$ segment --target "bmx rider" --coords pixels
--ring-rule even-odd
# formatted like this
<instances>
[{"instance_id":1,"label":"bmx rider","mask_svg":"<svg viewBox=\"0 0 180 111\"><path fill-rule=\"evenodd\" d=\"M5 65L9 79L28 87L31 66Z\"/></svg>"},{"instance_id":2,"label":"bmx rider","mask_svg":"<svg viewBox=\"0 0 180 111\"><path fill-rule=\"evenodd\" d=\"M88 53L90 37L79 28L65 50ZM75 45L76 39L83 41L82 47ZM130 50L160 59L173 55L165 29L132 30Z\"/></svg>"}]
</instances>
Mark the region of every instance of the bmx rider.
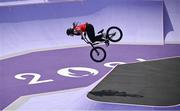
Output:
<instances>
[{"instance_id":1,"label":"bmx rider","mask_svg":"<svg viewBox=\"0 0 180 111\"><path fill-rule=\"evenodd\" d=\"M95 41L105 42L105 43L108 47L109 43L109 40L104 38L102 38L102 34L95 36L94 26L92 24L88 23L84 23L77 25L79 24L73 23L73 28L69 28L66 30L66 34L69 36L73 36L75 35L83 37L80 39L83 39L84 35L85 37L87 33L88 37L92 43L97 42ZM102 30L99 32L97 33L101 33L104 31Z\"/></svg>"}]
</instances>

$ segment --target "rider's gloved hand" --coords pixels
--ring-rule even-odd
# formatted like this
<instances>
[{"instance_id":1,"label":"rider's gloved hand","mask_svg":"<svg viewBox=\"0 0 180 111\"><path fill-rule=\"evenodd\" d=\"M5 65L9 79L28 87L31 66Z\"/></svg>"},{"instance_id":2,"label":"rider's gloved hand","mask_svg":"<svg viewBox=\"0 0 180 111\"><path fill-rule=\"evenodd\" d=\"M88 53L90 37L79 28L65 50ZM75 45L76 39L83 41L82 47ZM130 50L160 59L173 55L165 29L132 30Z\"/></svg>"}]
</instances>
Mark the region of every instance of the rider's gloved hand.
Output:
<instances>
[{"instance_id":1,"label":"rider's gloved hand","mask_svg":"<svg viewBox=\"0 0 180 111\"><path fill-rule=\"evenodd\" d=\"M73 28L77 27L76 26L75 22L73 22Z\"/></svg>"},{"instance_id":2,"label":"rider's gloved hand","mask_svg":"<svg viewBox=\"0 0 180 111\"><path fill-rule=\"evenodd\" d=\"M79 23L80 22L73 22L73 28L77 26Z\"/></svg>"}]
</instances>

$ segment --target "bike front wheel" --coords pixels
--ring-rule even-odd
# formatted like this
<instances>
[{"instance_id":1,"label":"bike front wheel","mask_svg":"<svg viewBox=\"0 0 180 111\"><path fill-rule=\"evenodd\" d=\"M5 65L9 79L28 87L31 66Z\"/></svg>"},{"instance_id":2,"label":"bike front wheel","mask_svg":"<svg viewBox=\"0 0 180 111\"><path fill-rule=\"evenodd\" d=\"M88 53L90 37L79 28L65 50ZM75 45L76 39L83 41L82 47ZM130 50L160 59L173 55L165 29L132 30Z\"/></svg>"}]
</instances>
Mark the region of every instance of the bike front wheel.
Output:
<instances>
[{"instance_id":1,"label":"bike front wheel","mask_svg":"<svg viewBox=\"0 0 180 111\"><path fill-rule=\"evenodd\" d=\"M95 47L91 50L90 55L91 59L96 62L100 62L104 61L106 57L106 53L104 49L101 47Z\"/></svg>"},{"instance_id":2,"label":"bike front wheel","mask_svg":"<svg viewBox=\"0 0 180 111\"><path fill-rule=\"evenodd\" d=\"M109 28L108 29L106 33L108 39L113 42L117 42L121 40L123 36L122 30L118 27L114 26L113 26Z\"/></svg>"}]
</instances>

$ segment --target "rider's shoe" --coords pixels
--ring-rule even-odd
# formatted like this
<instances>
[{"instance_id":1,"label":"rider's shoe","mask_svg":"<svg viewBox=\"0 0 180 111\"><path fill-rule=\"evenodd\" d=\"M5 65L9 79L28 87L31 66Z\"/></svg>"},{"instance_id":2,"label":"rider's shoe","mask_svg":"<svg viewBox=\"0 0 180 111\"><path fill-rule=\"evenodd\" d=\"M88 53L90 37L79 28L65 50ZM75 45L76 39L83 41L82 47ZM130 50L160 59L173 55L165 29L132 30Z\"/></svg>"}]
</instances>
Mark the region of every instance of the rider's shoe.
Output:
<instances>
[{"instance_id":1,"label":"rider's shoe","mask_svg":"<svg viewBox=\"0 0 180 111\"><path fill-rule=\"evenodd\" d=\"M109 44L109 40L107 40L109 39L105 40L105 44L108 48Z\"/></svg>"}]
</instances>

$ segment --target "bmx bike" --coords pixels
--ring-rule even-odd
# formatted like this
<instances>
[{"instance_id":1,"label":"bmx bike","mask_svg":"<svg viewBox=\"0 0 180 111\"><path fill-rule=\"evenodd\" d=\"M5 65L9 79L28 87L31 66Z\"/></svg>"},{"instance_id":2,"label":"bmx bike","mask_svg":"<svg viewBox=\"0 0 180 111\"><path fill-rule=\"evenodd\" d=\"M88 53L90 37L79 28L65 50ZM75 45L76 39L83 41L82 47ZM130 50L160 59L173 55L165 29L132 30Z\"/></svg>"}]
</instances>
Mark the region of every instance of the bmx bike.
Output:
<instances>
[{"instance_id":1,"label":"bmx bike","mask_svg":"<svg viewBox=\"0 0 180 111\"><path fill-rule=\"evenodd\" d=\"M90 42L85 36L83 39L86 43L91 45L92 47L91 51L90 52L90 56L93 61L97 62L101 62L105 60L106 56L106 50L105 52L104 48L97 46L95 46L101 43L105 43L105 41L101 42L97 41L99 42L93 42L95 43ZM122 30L118 27L114 26L110 26L112 27L109 27L105 33L103 33L104 29L103 29L97 33L103 36L102 37L102 38L107 39L109 41L113 42L117 42L121 40L123 36Z\"/></svg>"}]
</instances>

